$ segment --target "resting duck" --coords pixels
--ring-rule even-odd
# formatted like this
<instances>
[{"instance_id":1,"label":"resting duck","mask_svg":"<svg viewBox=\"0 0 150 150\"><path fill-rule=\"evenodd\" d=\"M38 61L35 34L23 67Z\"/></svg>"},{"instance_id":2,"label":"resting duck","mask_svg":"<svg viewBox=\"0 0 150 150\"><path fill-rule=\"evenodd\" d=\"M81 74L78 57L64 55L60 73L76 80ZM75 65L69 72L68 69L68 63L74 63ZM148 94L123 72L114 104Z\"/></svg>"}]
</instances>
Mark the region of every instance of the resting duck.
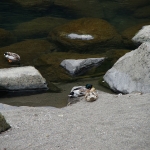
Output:
<instances>
[{"instance_id":1,"label":"resting duck","mask_svg":"<svg viewBox=\"0 0 150 150\"><path fill-rule=\"evenodd\" d=\"M76 87L72 88L72 89L69 95L67 96L71 98L76 98L82 96L86 95L85 94L85 92L84 94L85 90L83 86L80 86Z\"/></svg>"},{"instance_id":2,"label":"resting duck","mask_svg":"<svg viewBox=\"0 0 150 150\"><path fill-rule=\"evenodd\" d=\"M20 56L18 54L10 52L6 52L5 51L4 56L8 61L8 62L12 63L13 62L19 62L20 60Z\"/></svg>"},{"instance_id":3,"label":"resting duck","mask_svg":"<svg viewBox=\"0 0 150 150\"><path fill-rule=\"evenodd\" d=\"M86 84L85 88L89 91L93 92L94 90L95 92L95 89L92 84Z\"/></svg>"}]
</instances>

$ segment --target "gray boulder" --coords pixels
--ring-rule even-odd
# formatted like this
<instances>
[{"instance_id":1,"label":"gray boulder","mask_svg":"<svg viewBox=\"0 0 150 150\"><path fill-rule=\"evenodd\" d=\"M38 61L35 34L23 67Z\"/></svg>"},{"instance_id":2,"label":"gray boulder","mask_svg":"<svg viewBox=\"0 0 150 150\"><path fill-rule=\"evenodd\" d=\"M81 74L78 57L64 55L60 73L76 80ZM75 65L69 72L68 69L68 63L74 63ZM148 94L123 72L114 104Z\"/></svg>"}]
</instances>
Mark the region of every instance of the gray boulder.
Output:
<instances>
[{"instance_id":1,"label":"gray boulder","mask_svg":"<svg viewBox=\"0 0 150 150\"><path fill-rule=\"evenodd\" d=\"M3 90L24 90L41 89L47 89L47 86L46 81L39 72L38 70L31 66L27 66L23 67L14 67L10 68L0 69L0 89Z\"/></svg>"},{"instance_id":2,"label":"gray boulder","mask_svg":"<svg viewBox=\"0 0 150 150\"><path fill-rule=\"evenodd\" d=\"M121 92L126 94L129 93L135 92L146 93L150 93L150 43L148 42L146 42L139 46L137 49L126 54L118 60L110 70L108 70L104 76L104 80L109 84L110 88L116 92Z\"/></svg>"},{"instance_id":3,"label":"gray boulder","mask_svg":"<svg viewBox=\"0 0 150 150\"><path fill-rule=\"evenodd\" d=\"M70 74L74 76L76 75L80 75L84 73L91 68L95 66L99 66L104 60L105 58L103 57L101 58L95 58L79 59L66 59L62 61L60 65L66 69L69 73Z\"/></svg>"},{"instance_id":4,"label":"gray boulder","mask_svg":"<svg viewBox=\"0 0 150 150\"><path fill-rule=\"evenodd\" d=\"M133 42L140 44L146 42L150 42L150 25L146 25L148 26L143 26L141 30L139 30L139 31L132 39Z\"/></svg>"}]
</instances>

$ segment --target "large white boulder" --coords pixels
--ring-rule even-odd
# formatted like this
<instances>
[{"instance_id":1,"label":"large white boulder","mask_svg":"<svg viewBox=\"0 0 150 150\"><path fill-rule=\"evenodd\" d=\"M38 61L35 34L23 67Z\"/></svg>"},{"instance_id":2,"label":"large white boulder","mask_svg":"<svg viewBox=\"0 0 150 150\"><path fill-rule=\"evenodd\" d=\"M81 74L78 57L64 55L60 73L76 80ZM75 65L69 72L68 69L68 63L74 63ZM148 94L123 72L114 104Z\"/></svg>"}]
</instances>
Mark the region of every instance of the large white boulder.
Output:
<instances>
[{"instance_id":1,"label":"large white boulder","mask_svg":"<svg viewBox=\"0 0 150 150\"><path fill-rule=\"evenodd\" d=\"M126 94L128 93L137 92L146 93L150 93L150 43L148 42L141 44L137 49L130 52L126 54L118 60L110 70L108 70L104 76L104 80L109 84L110 88L116 92L121 92Z\"/></svg>"},{"instance_id":2,"label":"large white boulder","mask_svg":"<svg viewBox=\"0 0 150 150\"><path fill-rule=\"evenodd\" d=\"M31 66L26 66L24 67L16 67L0 69L0 89L3 90L23 90L40 89L47 89L47 86L46 81L42 76L38 70Z\"/></svg>"},{"instance_id":3,"label":"large white boulder","mask_svg":"<svg viewBox=\"0 0 150 150\"><path fill-rule=\"evenodd\" d=\"M144 42L150 42L150 25L146 25L148 26L143 26L141 30L139 30L139 31L132 39L133 42L140 44Z\"/></svg>"},{"instance_id":4,"label":"large white boulder","mask_svg":"<svg viewBox=\"0 0 150 150\"><path fill-rule=\"evenodd\" d=\"M95 58L79 59L66 59L62 61L60 65L66 69L71 75L80 75L84 73L90 68L94 66L98 66L103 62L105 58L103 57L101 58Z\"/></svg>"}]
</instances>

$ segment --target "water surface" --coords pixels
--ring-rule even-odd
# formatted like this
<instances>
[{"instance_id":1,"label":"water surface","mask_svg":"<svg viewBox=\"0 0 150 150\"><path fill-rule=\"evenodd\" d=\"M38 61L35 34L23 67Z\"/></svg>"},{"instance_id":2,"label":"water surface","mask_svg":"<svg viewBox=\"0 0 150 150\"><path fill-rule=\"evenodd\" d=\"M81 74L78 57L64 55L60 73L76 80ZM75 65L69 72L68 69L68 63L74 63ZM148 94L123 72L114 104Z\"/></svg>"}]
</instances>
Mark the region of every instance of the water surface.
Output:
<instances>
[{"instance_id":1,"label":"water surface","mask_svg":"<svg viewBox=\"0 0 150 150\"><path fill-rule=\"evenodd\" d=\"M13 31L19 24L30 21L37 18L44 17L49 17L62 18L70 20L76 19L84 17L90 17L103 19L107 21L114 26L117 31L121 32L129 27L145 21L149 21L150 17L138 17L134 15L140 7L143 7L150 4L150 2L145 4L139 1L136 5L139 4L139 6L129 5L130 1L126 0L115 0L109 1L99 0L90 0L85 4L83 0L83 5L78 5L78 0L74 1L75 5L73 7L73 1L68 4L64 5L57 5L56 1L54 0L54 4L50 6L46 10L41 9L40 11L22 7L18 4L9 2L10 1L0 0L0 27L9 31ZM48 93L50 92L35 94L29 94L27 95L21 94L18 96L11 96L8 94L1 94L0 99L0 103L4 103L17 106L46 106L63 107L67 105L68 95L70 91L73 86L82 85L89 83L93 84L96 89L111 93L111 91L97 84L99 79L93 79L88 80L84 80L71 83L57 83L57 86L62 89L62 93ZM34 53L34 57L37 58L36 53ZM37 36L36 39L41 38ZM43 39L45 38L47 37L43 37ZM34 64L29 64L32 65Z\"/></svg>"}]
</instances>

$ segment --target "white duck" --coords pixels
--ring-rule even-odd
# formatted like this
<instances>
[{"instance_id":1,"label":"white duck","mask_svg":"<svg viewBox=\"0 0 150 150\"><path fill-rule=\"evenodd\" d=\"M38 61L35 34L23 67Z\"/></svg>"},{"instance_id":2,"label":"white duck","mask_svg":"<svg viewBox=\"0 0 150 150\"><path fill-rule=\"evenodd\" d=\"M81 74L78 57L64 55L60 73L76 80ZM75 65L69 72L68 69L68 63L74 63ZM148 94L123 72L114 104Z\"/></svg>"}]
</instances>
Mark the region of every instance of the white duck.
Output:
<instances>
[{"instance_id":1,"label":"white duck","mask_svg":"<svg viewBox=\"0 0 150 150\"><path fill-rule=\"evenodd\" d=\"M8 61L8 62L12 63L13 62L19 62L20 60L20 56L18 54L10 52L6 52L5 51L4 56Z\"/></svg>"}]
</instances>

